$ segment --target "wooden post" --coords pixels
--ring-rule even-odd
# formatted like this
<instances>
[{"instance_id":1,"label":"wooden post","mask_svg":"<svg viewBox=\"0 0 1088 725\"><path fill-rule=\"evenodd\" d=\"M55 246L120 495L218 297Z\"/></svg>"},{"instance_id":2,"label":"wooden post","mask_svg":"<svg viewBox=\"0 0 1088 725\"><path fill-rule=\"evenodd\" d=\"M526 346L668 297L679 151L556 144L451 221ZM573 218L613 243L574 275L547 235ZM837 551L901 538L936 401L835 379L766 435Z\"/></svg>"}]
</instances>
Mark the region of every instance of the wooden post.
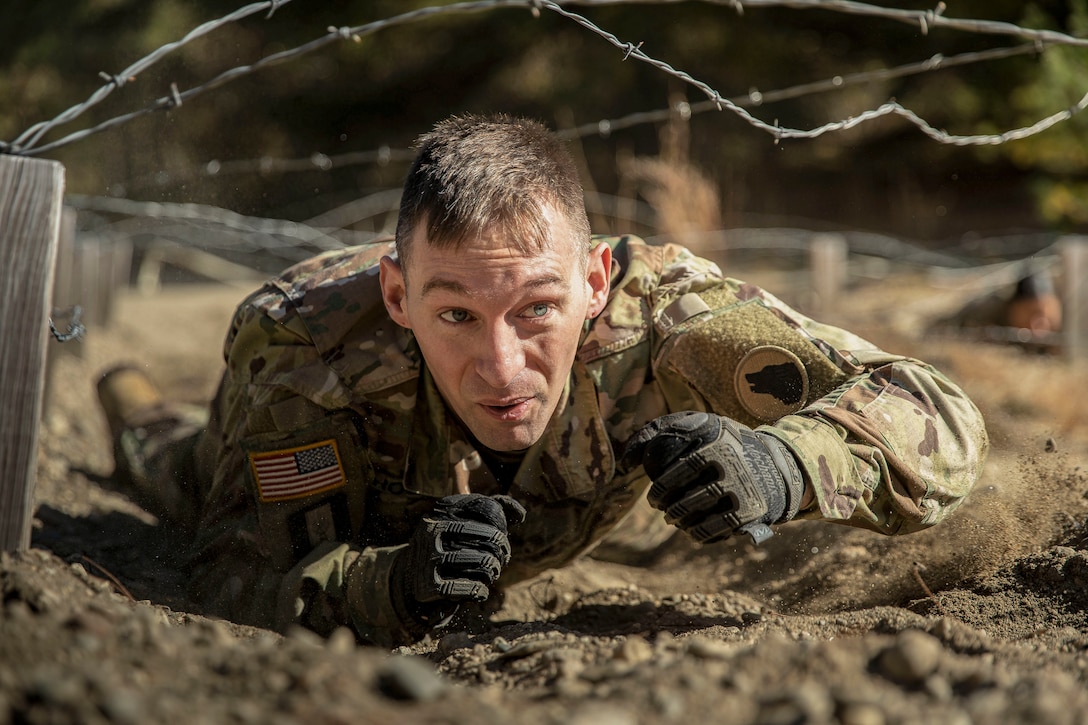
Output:
<instances>
[{"instance_id":1,"label":"wooden post","mask_svg":"<svg viewBox=\"0 0 1088 725\"><path fill-rule=\"evenodd\" d=\"M97 240L79 242L80 268L77 272L81 277L79 284L82 297L83 319L90 329L98 329L106 326L107 318L108 298L112 291L109 286L113 280L102 273L108 265L109 247Z\"/></svg>"},{"instance_id":2,"label":"wooden post","mask_svg":"<svg viewBox=\"0 0 1088 725\"><path fill-rule=\"evenodd\" d=\"M1064 340L1065 356L1072 360L1083 359L1088 353L1088 237L1080 236L1072 236L1061 239L1060 250L1062 262L1062 327Z\"/></svg>"},{"instance_id":3,"label":"wooden post","mask_svg":"<svg viewBox=\"0 0 1088 725\"><path fill-rule=\"evenodd\" d=\"M0 332L0 502L0 551L21 551L29 546L37 456L38 435L44 385L46 350L57 240L59 233L64 185L64 167L58 162L0 155Z\"/></svg>"},{"instance_id":4,"label":"wooden post","mask_svg":"<svg viewBox=\"0 0 1088 725\"><path fill-rule=\"evenodd\" d=\"M848 253L848 246L843 236L835 234L819 234L811 240L810 252L812 273L812 285L813 295L812 306L814 314L826 315L834 311L841 289L845 285Z\"/></svg>"},{"instance_id":5,"label":"wooden post","mask_svg":"<svg viewBox=\"0 0 1088 725\"><path fill-rule=\"evenodd\" d=\"M106 325L112 324L116 311L119 291L129 287L132 264L133 248L131 240L126 238L117 239L108 239L107 242L110 246L109 265L102 270L103 277L107 279L109 292L106 298L104 313Z\"/></svg>"}]
</instances>

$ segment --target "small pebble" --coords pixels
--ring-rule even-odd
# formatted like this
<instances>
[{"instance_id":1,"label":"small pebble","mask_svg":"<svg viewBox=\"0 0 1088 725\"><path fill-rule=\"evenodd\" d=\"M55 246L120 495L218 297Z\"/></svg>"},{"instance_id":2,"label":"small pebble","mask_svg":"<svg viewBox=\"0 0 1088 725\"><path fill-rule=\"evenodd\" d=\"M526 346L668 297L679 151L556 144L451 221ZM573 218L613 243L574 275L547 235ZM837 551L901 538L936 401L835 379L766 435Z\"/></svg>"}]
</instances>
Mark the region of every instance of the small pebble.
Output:
<instances>
[{"instance_id":1,"label":"small pebble","mask_svg":"<svg viewBox=\"0 0 1088 725\"><path fill-rule=\"evenodd\" d=\"M915 685L922 682L937 669L943 647L935 637L918 630L905 630L898 635L896 642L881 653L878 664L879 670L888 679L902 684Z\"/></svg>"},{"instance_id":2,"label":"small pebble","mask_svg":"<svg viewBox=\"0 0 1088 725\"><path fill-rule=\"evenodd\" d=\"M456 631L442 637L437 646L438 653L444 657L449 655L458 650L471 648L475 646L475 643L467 633L462 631Z\"/></svg>"},{"instance_id":3,"label":"small pebble","mask_svg":"<svg viewBox=\"0 0 1088 725\"><path fill-rule=\"evenodd\" d=\"M329 652L337 654L347 654L354 650L356 645L356 638L354 632L347 627L338 627L329 636L326 643L326 648Z\"/></svg>"}]
</instances>

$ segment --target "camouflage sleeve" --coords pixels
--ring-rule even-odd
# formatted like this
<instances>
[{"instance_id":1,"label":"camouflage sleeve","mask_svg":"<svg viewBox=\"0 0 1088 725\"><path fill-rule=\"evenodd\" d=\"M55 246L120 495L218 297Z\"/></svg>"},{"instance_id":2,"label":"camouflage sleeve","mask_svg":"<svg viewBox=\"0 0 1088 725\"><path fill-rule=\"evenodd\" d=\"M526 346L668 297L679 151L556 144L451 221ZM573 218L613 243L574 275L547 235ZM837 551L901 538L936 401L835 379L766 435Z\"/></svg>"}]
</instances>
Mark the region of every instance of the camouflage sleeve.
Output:
<instances>
[{"instance_id":1,"label":"camouflage sleeve","mask_svg":"<svg viewBox=\"0 0 1088 725\"><path fill-rule=\"evenodd\" d=\"M287 315L268 314L268 301L252 300L240 307L226 345L227 370L212 407L212 416L197 459L211 484L196 535L196 549L190 568L193 595L210 611L236 621L281 629L296 623L326 634L338 626L351 626L364 641L391 647L418 638L390 596L390 571L400 547L360 547L344 532L360 525L367 487L372 473L364 445L343 406L346 395L300 327ZM328 487L304 496L279 497L262 484L253 462L264 456L313 447L333 447L343 476Z\"/></svg>"},{"instance_id":2,"label":"camouflage sleeve","mask_svg":"<svg viewBox=\"0 0 1088 725\"><path fill-rule=\"evenodd\" d=\"M943 520L960 504L980 476L989 443L980 413L959 387L928 364L906 356L887 353L846 330L813 321L757 287L719 276L714 266L682 252L666 257L661 287L653 301L654 328L657 334L655 368L671 409L709 409L774 434L794 451L815 494L817 504L802 516L829 519L890 534L912 532Z\"/></svg>"},{"instance_id":3,"label":"camouflage sleeve","mask_svg":"<svg viewBox=\"0 0 1088 725\"><path fill-rule=\"evenodd\" d=\"M844 522L888 534L909 533L939 523L960 505L980 478L990 442L981 413L960 387L928 363L909 357L885 352L847 331L812 321L768 294L762 293L778 315L821 350L850 377L800 410L765 427L795 451L819 505L804 516Z\"/></svg>"},{"instance_id":4,"label":"camouflage sleeve","mask_svg":"<svg viewBox=\"0 0 1088 725\"><path fill-rule=\"evenodd\" d=\"M423 634L422 626L414 624L399 599L392 597L390 583L396 560L406 546L360 548L346 543L329 542L316 548L283 578L277 602L276 625L281 630L292 624L298 623L325 635L339 626L352 627L361 641L388 648L417 641Z\"/></svg>"}]
</instances>

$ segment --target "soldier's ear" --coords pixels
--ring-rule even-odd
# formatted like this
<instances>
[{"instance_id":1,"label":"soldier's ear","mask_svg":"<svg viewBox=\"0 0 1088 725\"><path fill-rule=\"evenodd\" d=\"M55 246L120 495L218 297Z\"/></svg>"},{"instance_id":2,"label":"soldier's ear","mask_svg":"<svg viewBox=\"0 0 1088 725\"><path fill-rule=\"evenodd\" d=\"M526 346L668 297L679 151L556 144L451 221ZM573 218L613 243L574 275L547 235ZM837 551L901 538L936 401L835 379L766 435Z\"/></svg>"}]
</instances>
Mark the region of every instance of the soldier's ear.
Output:
<instances>
[{"instance_id":1,"label":"soldier's ear","mask_svg":"<svg viewBox=\"0 0 1088 725\"><path fill-rule=\"evenodd\" d=\"M612 265L611 248L607 243L602 242L590 252L587 267L587 284L590 290L590 300L587 311L587 319L594 318L602 312L607 303L611 280L611 269Z\"/></svg>"},{"instance_id":2,"label":"soldier's ear","mask_svg":"<svg viewBox=\"0 0 1088 725\"><path fill-rule=\"evenodd\" d=\"M406 306L406 284L402 268L399 263L388 256L383 256L380 261L380 267L379 278L383 301L391 318L396 323L406 328L411 328Z\"/></svg>"}]
</instances>

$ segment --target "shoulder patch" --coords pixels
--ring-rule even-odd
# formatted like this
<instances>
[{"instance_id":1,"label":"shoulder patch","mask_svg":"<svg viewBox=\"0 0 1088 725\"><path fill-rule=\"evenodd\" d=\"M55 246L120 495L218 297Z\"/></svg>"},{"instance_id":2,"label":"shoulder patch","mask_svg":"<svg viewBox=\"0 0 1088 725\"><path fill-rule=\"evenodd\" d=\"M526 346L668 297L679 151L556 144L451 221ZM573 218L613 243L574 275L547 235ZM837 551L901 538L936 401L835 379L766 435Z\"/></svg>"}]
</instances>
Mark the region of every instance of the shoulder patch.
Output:
<instances>
[{"instance_id":1,"label":"shoulder patch","mask_svg":"<svg viewBox=\"0 0 1088 725\"><path fill-rule=\"evenodd\" d=\"M773 345L764 345L753 348L741 360L735 369L734 384L737 397L743 407L758 420L770 422L800 410L808 399L809 383L805 367L797 355L785 348Z\"/></svg>"},{"instance_id":2,"label":"shoulder patch","mask_svg":"<svg viewBox=\"0 0 1088 725\"><path fill-rule=\"evenodd\" d=\"M345 485L346 478L336 439L326 439L312 444L271 451L249 453L249 460L260 498L264 502L284 501L327 491Z\"/></svg>"}]
</instances>

